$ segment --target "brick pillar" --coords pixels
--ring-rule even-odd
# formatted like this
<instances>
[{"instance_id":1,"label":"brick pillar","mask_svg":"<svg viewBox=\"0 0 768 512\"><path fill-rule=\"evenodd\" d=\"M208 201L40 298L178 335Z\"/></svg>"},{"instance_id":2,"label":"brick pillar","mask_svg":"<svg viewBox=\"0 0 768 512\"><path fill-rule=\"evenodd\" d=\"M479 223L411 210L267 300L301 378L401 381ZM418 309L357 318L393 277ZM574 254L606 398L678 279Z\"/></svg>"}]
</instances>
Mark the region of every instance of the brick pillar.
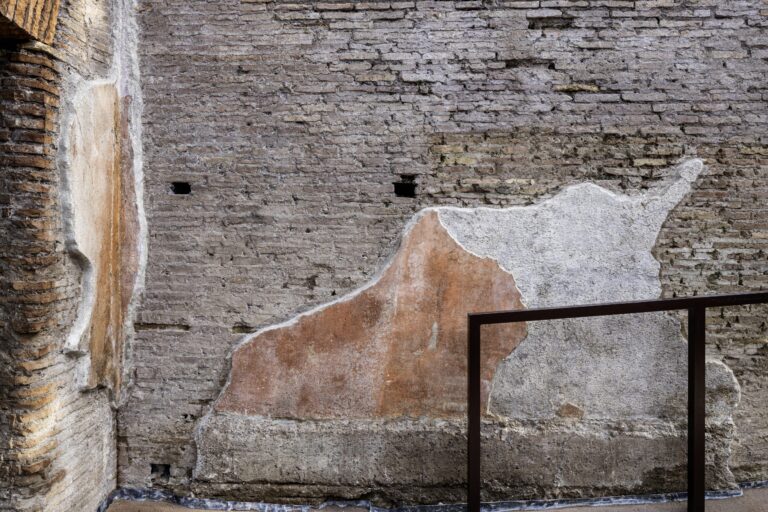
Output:
<instances>
[{"instance_id":1,"label":"brick pillar","mask_svg":"<svg viewBox=\"0 0 768 512\"><path fill-rule=\"evenodd\" d=\"M38 510L45 506L38 501L64 473L52 471L51 465L56 453L54 410L56 405L57 369L60 359L59 350L74 303L75 283L67 274L67 256L62 242L59 200L59 178L56 164L60 76L57 62L47 47L35 43L6 46L0 49L0 503L8 503L20 510Z\"/></svg>"}]
</instances>

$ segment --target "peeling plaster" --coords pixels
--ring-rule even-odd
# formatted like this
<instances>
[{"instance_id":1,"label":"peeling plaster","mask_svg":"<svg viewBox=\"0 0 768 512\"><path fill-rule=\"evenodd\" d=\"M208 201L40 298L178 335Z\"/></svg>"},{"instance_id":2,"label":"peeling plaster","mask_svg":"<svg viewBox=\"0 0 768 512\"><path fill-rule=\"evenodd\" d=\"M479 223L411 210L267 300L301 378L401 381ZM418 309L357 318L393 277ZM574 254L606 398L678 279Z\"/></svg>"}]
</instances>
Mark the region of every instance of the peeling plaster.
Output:
<instances>
[{"instance_id":1,"label":"peeling plaster","mask_svg":"<svg viewBox=\"0 0 768 512\"><path fill-rule=\"evenodd\" d=\"M217 411L242 412L285 418L359 418L409 416L449 417L463 414L465 407L466 340L465 332L465 314L474 309L509 309L521 307L512 276L488 258L479 258L464 251L449 237L434 211L426 211L403 237L402 246L392 262L373 285L311 314L302 315L292 324L259 332L234 353L230 381L216 407ZM486 387L498 362L510 352L524 335L525 325L490 328L487 333L483 362L483 377Z\"/></svg>"},{"instance_id":2,"label":"peeling plaster","mask_svg":"<svg viewBox=\"0 0 768 512\"><path fill-rule=\"evenodd\" d=\"M142 107L137 48L138 30L134 14L137 3L133 0L120 0L115 4L113 65L109 76L99 80L87 80L74 73L66 77L65 89L77 92L62 99L59 162L63 170L61 199L67 250L82 272L81 296L77 315L64 346L66 353L79 359L76 375L77 386L85 389L108 383L116 402L122 401L127 387L120 385L128 375L132 323L137 301L143 287L147 255L147 228L143 199L143 159L141 139L141 115ZM119 303L120 314L107 320L99 318L104 312L95 310L103 301L104 287L111 288L110 299ZM98 360L101 356L93 351L98 346L109 346L113 363ZM113 239L111 251L102 247L107 230ZM107 253L113 263L105 268L102 256ZM105 324L102 329L92 332L97 323ZM125 226L139 232L125 234ZM107 332L112 341L102 340ZM103 283L106 278L112 282L108 285ZM105 220L111 215L111 225Z\"/></svg>"},{"instance_id":3,"label":"peeling plaster","mask_svg":"<svg viewBox=\"0 0 768 512\"><path fill-rule=\"evenodd\" d=\"M685 365L687 351L678 319L664 313L530 324L527 339L499 365L494 378L488 411L496 418L499 437L490 466L505 475L505 460L519 443L531 443L530 452L546 456L564 439L577 434L591 447L591 456L574 466L565 462L552 468L541 462L544 477L565 488L589 488L608 471L613 476L600 484L628 489L641 488L660 471L674 472L683 448L678 442L685 417ZM568 187L552 198L532 206L503 209L434 207L420 212L405 228L404 240L419 217L433 210L454 240L469 253L494 260L519 282L525 305L534 307L657 298L660 294L659 265L651 252L660 230L672 209L684 198L704 168L700 160L688 160L665 174L666 178L642 195L619 195L588 182ZM428 460L419 481L424 485L439 486L456 477L447 462L453 452L451 438L463 435L445 423L376 422L374 417L361 423L354 420L319 424L271 420L268 411L253 415L211 411L199 421L196 432L198 455L195 477L206 481L292 481L346 485L334 465L356 449L371 460L353 472L365 481L382 482L401 470L401 459L388 459L388 451L400 452L399 430L409 431L414 437L423 436L434 450L421 456ZM708 361L708 414L713 436L708 464L715 468L709 483L718 488L733 488L735 484L727 466L733 432L732 412L739 402L739 388L731 371L721 362ZM343 298L246 337L232 353L266 332L292 325L305 318L315 316L331 305L352 299L378 282L381 277ZM618 449L635 464L630 476L611 466ZM253 457L262 452L279 467L287 463L289 474L271 475L271 463L253 464ZM659 455L645 457L642 467L634 459L645 450ZM321 438L326 454L310 455Z\"/></svg>"},{"instance_id":4,"label":"peeling plaster","mask_svg":"<svg viewBox=\"0 0 768 512\"><path fill-rule=\"evenodd\" d=\"M132 341L134 333L133 322L138 304L144 292L148 252L149 238L144 199L144 162L142 136L142 113L144 108L141 87L138 51L139 37L139 28L135 14L139 7L139 0L118 0L114 25L116 61L114 74L118 77L118 92L122 98L131 98L123 112L123 117L128 120L127 134L130 141L132 170L133 172L135 205L138 223L137 244L137 265L132 292L125 317L124 331L126 335L123 376L126 383L117 399L119 403L123 402L130 387L132 360Z\"/></svg>"}]
</instances>

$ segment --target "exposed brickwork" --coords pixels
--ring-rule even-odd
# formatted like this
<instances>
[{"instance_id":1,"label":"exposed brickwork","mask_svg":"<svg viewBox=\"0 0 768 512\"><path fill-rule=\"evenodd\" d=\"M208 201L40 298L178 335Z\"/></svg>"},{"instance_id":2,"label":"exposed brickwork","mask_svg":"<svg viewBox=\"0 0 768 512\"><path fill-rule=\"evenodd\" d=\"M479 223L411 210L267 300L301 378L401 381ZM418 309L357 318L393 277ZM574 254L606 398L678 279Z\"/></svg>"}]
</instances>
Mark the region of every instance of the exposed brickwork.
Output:
<instances>
[{"instance_id":1,"label":"exposed brickwork","mask_svg":"<svg viewBox=\"0 0 768 512\"><path fill-rule=\"evenodd\" d=\"M61 168L59 139L61 115L75 88L65 87L83 76L103 75L110 67L109 11L86 0L62 1L60 29L52 48L38 43L6 43L0 50L0 240L0 359L0 510L39 511L93 510L114 486L116 469L114 413L105 389L82 394L75 382L75 359L63 354L63 343L72 326L80 294L80 271L65 248L61 203Z\"/></svg>"},{"instance_id":2,"label":"exposed brickwork","mask_svg":"<svg viewBox=\"0 0 768 512\"><path fill-rule=\"evenodd\" d=\"M60 57L67 65L67 78L78 79L103 79L109 76L112 68L113 49L113 28L112 21L115 14L116 3L96 0L64 0L61 4L54 47ZM75 94L74 83L68 83L72 90L67 90L68 94Z\"/></svg>"},{"instance_id":3,"label":"exposed brickwork","mask_svg":"<svg viewBox=\"0 0 768 512\"><path fill-rule=\"evenodd\" d=\"M74 293L74 284L66 272L66 256L56 240L56 229L60 219L56 209L58 189L54 143L59 101L59 71L57 65L45 52L12 47L2 51L2 119L0 155L3 176L0 182L2 209L0 236L5 242L2 247L2 350L3 370L0 374L2 380L3 422L0 482L8 482L18 501L44 492L64 475L50 471L57 447L54 425L44 419L54 414L57 387L62 385L61 380L49 376L57 358L57 349Z\"/></svg>"},{"instance_id":4,"label":"exposed brickwork","mask_svg":"<svg viewBox=\"0 0 768 512\"><path fill-rule=\"evenodd\" d=\"M766 254L768 247L768 155L765 138L761 137L757 143L712 146L705 150L711 163L711 172L699 183L699 188L669 221L657 245L657 256L662 262L662 279L666 296L765 290L768 286L768 272ZM734 416L737 428L737 439L731 464L735 475L741 481L765 480L768 473L768 306L755 306L710 311L708 316L710 353L719 357L734 370L742 389L742 401Z\"/></svg>"},{"instance_id":5,"label":"exposed brickwork","mask_svg":"<svg viewBox=\"0 0 768 512\"><path fill-rule=\"evenodd\" d=\"M23 39L32 38L47 44L51 43L54 38L59 7L59 0L0 0L0 39Z\"/></svg>"},{"instance_id":6,"label":"exposed brickwork","mask_svg":"<svg viewBox=\"0 0 768 512\"><path fill-rule=\"evenodd\" d=\"M615 187L639 190L657 177L658 170L684 155L701 155L711 169L686 205L674 214L658 243L667 293L734 289L740 271L744 287L757 289L764 284L765 200L768 157L767 141L768 9L760 0L733 2L675 0L275 2L268 1L164 2L143 2L141 57L145 105L144 126L150 242L146 297L139 314L135 356L136 390L120 414L121 484L188 490L195 457L192 435L195 421L218 394L227 372L225 354L243 334L343 293L368 280L389 253L405 219L419 208L434 204L479 205L525 204L552 194L565 184L590 179ZM768 448L757 433L768 428L766 388L754 383L767 355L753 328L761 326L758 313L740 321L723 351L744 381L745 398L738 426L749 457L736 456L737 477L768 478ZM395 197L392 182L416 182L416 198ZM172 195L171 182L190 182L191 195ZM170 464L170 477L151 472L151 464ZM717 247L721 258L688 247ZM230 496L241 496L241 486L224 483ZM728 247L745 254L739 262ZM723 275L711 279L715 266Z\"/></svg>"}]
</instances>

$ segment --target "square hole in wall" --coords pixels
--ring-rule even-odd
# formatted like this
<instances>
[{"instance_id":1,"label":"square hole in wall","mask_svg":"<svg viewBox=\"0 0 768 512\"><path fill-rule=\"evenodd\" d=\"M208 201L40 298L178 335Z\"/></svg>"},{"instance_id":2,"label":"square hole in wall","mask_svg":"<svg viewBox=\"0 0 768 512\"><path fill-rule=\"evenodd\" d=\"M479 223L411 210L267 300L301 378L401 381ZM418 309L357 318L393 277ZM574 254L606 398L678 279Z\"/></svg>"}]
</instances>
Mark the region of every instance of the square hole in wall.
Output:
<instances>
[{"instance_id":1,"label":"square hole in wall","mask_svg":"<svg viewBox=\"0 0 768 512\"><path fill-rule=\"evenodd\" d=\"M172 182L170 189L173 194L178 195L187 195L191 193L191 184L187 182Z\"/></svg>"},{"instance_id":2,"label":"square hole in wall","mask_svg":"<svg viewBox=\"0 0 768 512\"><path fill-rule=\"evenodd\" d=\"M408 174L400 175L400 182L393 182L395 195L397 197L416 198L416 190L417 184L415 180L417 176Z\"/></svg>"},{"instance_id":3,"label":"square hole in wall","mask_svg":"<svg viewBox=\"0 0 768 512\"><path fill-rule=\"evenodd\" d=\"M150 465L152 479L156 480L167 481L170 479L170 464L152 463Z\"/></svg>"}]
</instances>

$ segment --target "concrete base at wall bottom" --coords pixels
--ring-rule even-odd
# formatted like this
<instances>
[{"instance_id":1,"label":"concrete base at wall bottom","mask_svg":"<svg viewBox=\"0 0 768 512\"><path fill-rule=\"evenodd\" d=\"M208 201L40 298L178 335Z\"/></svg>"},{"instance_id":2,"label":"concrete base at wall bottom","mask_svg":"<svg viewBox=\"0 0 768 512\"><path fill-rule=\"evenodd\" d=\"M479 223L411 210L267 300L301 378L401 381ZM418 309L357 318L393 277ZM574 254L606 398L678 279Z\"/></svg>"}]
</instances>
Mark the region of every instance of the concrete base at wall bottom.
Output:
<instances>
[{"instance_id":1,"label":"concrete base at wall bottom","mask_svg":"<svg viewBox=\"0 0 768 512\"><path fill-rule=\"evenodd\" d=\"M198 464L191 490L197 495L230 500L301 503L318 503L330 496L347 500L366 499L383 508L401 504L456 503L464 500L466 441L462 420L395 420L391 421L333 420L319 422L276 420L229 413L211 415L197 433ZM484 501L505 501L516 499L578 498L588 496L641 495L679 491L685 488L685 432L666 422L610 422L562 419L550 422L484 422L482 450L483 496ZM708 489L737 490L723 458L714 455L727 452L724 443L730 435L728 428L711 426L708 442ZM553 481L558 483L557 494L553 492ZM183 495L185 490L172 490Z\"/></svg>"},{"instance_id":2,"label":"concrete base at wall bottom","mask_svg":"<svg viewBox=\"0 0 768 512\"><path fill-rule=\"evenodd\" d=\"M718 500L708 500L706 506L707 512L768 512L768 488L744 490L744 496ZM687 503L683 501L668 503L626 505L620 506L584 506L563 508L557 509L565 512L583 512L587 511L602 512L685 512ZM136 502L120 500L116 500L109 508L107 512L180 512L204 509L192 509L172 504L161 502ZM369 512L367 507L343 507L344 512ZM323 512L340 512L342 508L333 506L322 506ZM315 512L320 509L312 508L309 512Z\"/></svg>"}]
</instances>

